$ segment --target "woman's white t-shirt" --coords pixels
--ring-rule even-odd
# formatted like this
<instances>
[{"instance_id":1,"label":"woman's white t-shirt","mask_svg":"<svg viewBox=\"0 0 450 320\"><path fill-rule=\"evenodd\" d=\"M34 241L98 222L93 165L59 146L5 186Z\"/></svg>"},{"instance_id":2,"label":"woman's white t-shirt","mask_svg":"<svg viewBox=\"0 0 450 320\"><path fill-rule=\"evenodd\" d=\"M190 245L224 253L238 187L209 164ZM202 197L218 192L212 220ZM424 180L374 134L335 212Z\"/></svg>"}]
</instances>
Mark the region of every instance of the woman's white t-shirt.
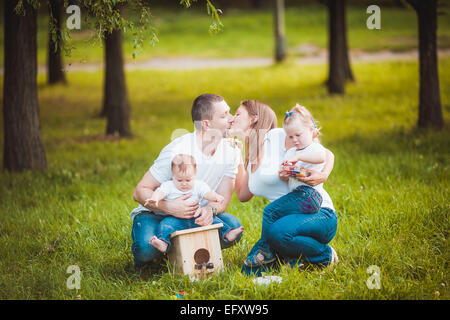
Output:
<instances>
[{"instance_id":1,"label":"woman's white t-shirt","mask_svg":"<svg viewBox=\"0 0 450 320\"><path fill-rule=\"evenodd\" d=\"M248 187L250 191L253 195L262 197L267 199L271 202L290 192L288 183L279 179L279 175L278 173L281 167L281 163L285 160L286 151L285 146L286 138L286 134L283 128L274 128L266 133L263 146L264 150L263 158L259 167L253 174L251 171L251 164L249 163L247 168L249 175ZM322 207L327 207L335 210L331 199L327 192L322 187L319 191L323 199Z\"/></svg>"},{"instance_id":2,"label":"woman's white t-shirt","mask_svg":"<svg viewBox=\"0 0 450 320\"><path fill-rule=\"evenodd\" d=\"M253 174L251 171L251 163L249 163L247 168L249 176L248 185L250 191L253 195L262 197L267 199L271 202L288 193L289 193L288 183L281 180L280 181L278 173L281 164L284 158L285 151L285 139L286 135L283 128L274 128L266 133L263 145L264 155L258 168Z\"/></svg>"}]
</instances>

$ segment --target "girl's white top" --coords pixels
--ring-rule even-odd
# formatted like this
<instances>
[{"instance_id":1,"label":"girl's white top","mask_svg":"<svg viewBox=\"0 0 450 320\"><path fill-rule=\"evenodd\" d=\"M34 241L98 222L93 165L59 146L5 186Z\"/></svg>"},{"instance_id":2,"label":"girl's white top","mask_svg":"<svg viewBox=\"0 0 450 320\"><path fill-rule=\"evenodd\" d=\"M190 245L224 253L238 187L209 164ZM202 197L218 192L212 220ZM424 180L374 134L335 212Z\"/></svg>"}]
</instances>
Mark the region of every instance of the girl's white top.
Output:
<instances>
[{"instance_id":1,"label":"girl's white top","mask_svg":"<svg viewBox=\"0 0 450 320\"><path fill-rule=\"evenodd\" d=\"M267 199L271 202L290 192L288 183L279 179L279 175L278 173L281 167L281 163L285 160L286 156L285 142L286 138L286 134L283 128L275 128L266 133L263 146L264 150L264 154L259 167L253 174L251 171L251 163L248 164L249 181L248 182L249 190L253 195L262 197ZM335 210L331 199L327 192L323 188L323 184L321 184L316 189L322 196L323 200L322 207L327 207Z\"/></svg>"},{"instance_id":2,"label":"girl's white top","mask_svg":"<svg viewBox=\"0 0 450 320\"><path fill-rule=\"evenodd\" d=\"M301 150L298 150L294 147L287 150L285 155L284 160L286 160L296 155L304 153L317 152L325 152L325 148L319 143L311 143L309 146ZM331 199L329 195L325 190L322 183L312 187L321 194L323 200L322 207L328 207L335 210ZM321 171L325 165L325 163L315 164L300 161L296 164L306 169ZM299 186L303 185L310 186L293 178L289 178L288 184L290 192Z\"/></svg>"}]
</instances>

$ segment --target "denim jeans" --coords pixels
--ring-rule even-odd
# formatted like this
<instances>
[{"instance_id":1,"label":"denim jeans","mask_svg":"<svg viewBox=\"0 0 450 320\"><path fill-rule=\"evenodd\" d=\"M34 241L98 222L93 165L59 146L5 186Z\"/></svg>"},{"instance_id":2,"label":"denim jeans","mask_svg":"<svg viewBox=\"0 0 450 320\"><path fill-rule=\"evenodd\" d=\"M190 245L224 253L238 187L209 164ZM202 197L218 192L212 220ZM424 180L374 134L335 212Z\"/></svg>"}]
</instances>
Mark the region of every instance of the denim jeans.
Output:
<instances>
[{"instance_id":1,"label":"denim jeans","mask_svg":"<svg viewBox=\"0 0 450 320\"><path fill-rule=\"evenodd\" d=\"M160 239L168 243L167 252L171 249L171 245L170 236L173 232L180 230L189 229L191 228L202 227L194 222L198 218L187 219L177 218L172 216L168 216L162 220L158 227L158 230L156 236ZM219 228L219 236L222 241L227 241L224 236L231 230L230 226L228 225L218 217L213 217L213 224L223 223L223 227Z\"/></svg>"},{"instance_id":2,"label":"denim jeans","mask_svg":"<svg viewBox=\"0 0 450 320\"><path fill-rule=\"evenodd\" d=\"M273 223L286 216L294 214L300 214L307 215L314 214L318 212L322 203L322 198L319 192L311 187L302 185L298 187L291 192L279 198L266 206L263 211L263 216L261 238L259 245L259 249L266 252L271 252L270 247L268 244L268 232Z\"/></svg>"},{"instance_id":3,"label":"denim jeans","mask_svg":"<svg viewBox=\"0 0 450 320\"><path fill-rule=\"evenodd\" d=\"M280 218L268 226L265 232L266 238L258 241L251 250L248 256L252 256L262 247L268 246L269 250L273 250L280 260L287 262L292 266L295 263L308 263L320 265L328 265L331 261L331 249L328 244L332 240L336 233L337 229L337 215L335 211L326 207L322 207L317 213L311 214L289 214ZM249 275L252 274L261 275L261 273L277 266L278 262L276 262L258 267L247 267L245 264L242 268L242 272Z\"/></svg>"},{"instance_id":4,"label":"denim jeans","mask_svg":"<svg viewBox=\"0 0 450 320\"><path fill-rule=\"evenodd\" d=\"M164 254L158 250L149 243L150 238L157 234L158 226L168 216L157 215L149 211L142 211L133 218L132 234L131 232L133 243L131 248L134 258L135 267L141 267L145 264L156 260L164 256ZM242 225L238 219L229 213L224 212L218 215L222 222L232 229L241 227ZM242 233L237 239L231 242L221 238L220 241L222 249L230 247L237 243L242 238Z\"/></svg>"}]
</instances>

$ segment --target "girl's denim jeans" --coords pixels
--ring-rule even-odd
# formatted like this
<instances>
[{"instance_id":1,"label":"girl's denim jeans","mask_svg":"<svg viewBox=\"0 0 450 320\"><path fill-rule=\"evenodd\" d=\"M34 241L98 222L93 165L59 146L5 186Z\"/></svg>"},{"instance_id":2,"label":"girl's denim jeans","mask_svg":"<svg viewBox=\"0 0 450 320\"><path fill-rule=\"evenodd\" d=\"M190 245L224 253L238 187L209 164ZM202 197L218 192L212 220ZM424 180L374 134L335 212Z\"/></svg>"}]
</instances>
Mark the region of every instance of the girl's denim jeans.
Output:
<instances>
[{"instance_id":1,"label":"girl's denim jeans","mask_svg":"<svg viewBox=\"0 0 450 320\"><path fill-rule=\"evenodd\" d=\"M141 267L145 264L163 257L163 253L158 250L149 243L150 238L157 234L159 224L168 216L157 215L149 211L142 211L133 218L132 234L131 232L133 243L131 248L134 258L135 267ZM243 226L238 219L231 214L225 212L218 215L222 222L231 229L237 228ZM242 238L242 233L237 239L231 242L225 240L220 237L221 249L230 247L237 243Z\"/></svg>"}]
</instances>

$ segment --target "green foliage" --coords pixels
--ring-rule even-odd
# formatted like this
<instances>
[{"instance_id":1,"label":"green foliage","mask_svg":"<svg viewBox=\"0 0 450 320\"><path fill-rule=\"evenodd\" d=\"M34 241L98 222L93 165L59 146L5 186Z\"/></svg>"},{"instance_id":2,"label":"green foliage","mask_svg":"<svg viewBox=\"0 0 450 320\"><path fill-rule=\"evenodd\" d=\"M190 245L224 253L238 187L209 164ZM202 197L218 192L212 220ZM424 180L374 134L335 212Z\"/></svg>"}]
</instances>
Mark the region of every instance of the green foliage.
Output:
<instances>
[{"instance_id":1,"label":"green foliage","mask_svg":"<svg viewBox=\"0 0 450 320\"><path fill-rule=\"evenodd\" d=\"M153 48L159 41L155 28L152 26L150 8L148 4L141 0L81 0L77 3L83 10L89 14L90 19L85 19L88 24L88 28L95 31L94 35L97 40L102 40L106 33L110 33L114 30L119 29L125 32L129 29L133 37L133 48L132 57L135 58L139 52L143 50L146 40ZM73 48L71 44L71 31L66 28L62 28L61 32L58 32L54 17L49 16L50 36L55 43L59 43L63 46L67 56L70 56ZM211 1L207 0L207 11L212 20L209 29L210 33L215 33L219 32L222 26L219 15L221 10L215 8ZM131 10L133 16L139 16L137 23L122 13L125 7ZM16 12L20 13L24 11L21 0L17 6ZM190 7L190 1L181 1L186 7ZM68 7L70 1L64 0L64 9Z\"/></svg>"},{"instance_id":2,"label":"green foliage","mask_svg":"<svg viewBox=\"0 0 450 320\"><path fill-rule=\"evenodd\" d=\"M49 165L48 172L0 173L0 299L89 299L172 299L176 292L184 291L186 299L449 299L449 249L448 232L449 220L450 142L448 125L440 132L416 131L418 88L418 63L413 61L356 64L352 67L359 82L348 84L346 97L329 97L323 84L327 75L327 66L301 66L290 64L270 67L181 71L127 71L130 102L133 107L131 125L136 135L133 139L117 139L104 137L105 120L95 117L101 106L103 72L71 72L67 74L70 85L45 86L45 75L39 76L39 101L42 133ZM267 202L259 197L242 204L234 195L228 210L239 218L245 228L244 237L238 245L223 251L225 271L209 280L193 282L172 272L163 260L144 271L149 275L143 278L132 268L130 211L137 205L131 197L135 186L177 128L191 130L190 109L194 98L205 91L224 95L233 112L243 99L258 99L270 105L277 112L280 126L283 112L297 102L308 107L322 126L322 143L336 154L335 168L325 186L334 202L338 215L338 232L331 243L341 259L334 271L282 269L268 273L283 277L283 283L261 287L253 284L253 278L241 274L240 269L244 258L260 234L262 210ZM439 60L442 106L447 124L450 114L450 58ZM70 290L66 288L67 267L76 263L82 271L81 290ZM366 284L370 264L381 268L381 290L369 289ZM0 136L0 147L3 151L3 136Z\"/></svg>"},{"instance_id":3,"label":"green foliage","mask_svg":"<svg viewBox=\"0 0 450 320\"><path fill-rule=\"evenodd\" d=\"M230 9L225 11L221 18L224 27L218 35L208 36L208 27L212 20L204 11L204 6L193 6L185 10L180 6L179 10L153 7L147 13L151 16L140 24L140 17L138 9L131 8L123 10L123 15L136 26L133 30L126 28L123 42L124 58L129 61L144 61L153 57L193 56L206 58L263 57L273 57L273 40L272 13L268 10L254 11ZM347 10L349 47L353 50L375 51L384 50L402 51L417 48L418 42L416 13L412 9L382 8L382 30L368 30L365 24L366 15L364 8L349 6ZM296 58L306 54L299 50L299 45L308 45L314 49L320 50L327 47L326 10L324 6L310 6L299 8L286 8L286 32L289 57ZM71 56L64 59L66 63L97 63L103 61L104 57L103 47L96 34L95 30L89 27L94 23L82 10L82 30L72 30L70 37L64 44L72 47ZM48 45L48 16L41 14L38 18L38 63L42 65L46 64ZM438 15L438 45L441 50L450 47L450 20L447 15ZM143 39L140 46L135 44L134 39ZM3 64L3 50L0 50L0 64ZM3 32L0 32L0 44L3 39ZM151 43L154 34L153 42L154 48Z\"/></svg>"}]
</instances>

